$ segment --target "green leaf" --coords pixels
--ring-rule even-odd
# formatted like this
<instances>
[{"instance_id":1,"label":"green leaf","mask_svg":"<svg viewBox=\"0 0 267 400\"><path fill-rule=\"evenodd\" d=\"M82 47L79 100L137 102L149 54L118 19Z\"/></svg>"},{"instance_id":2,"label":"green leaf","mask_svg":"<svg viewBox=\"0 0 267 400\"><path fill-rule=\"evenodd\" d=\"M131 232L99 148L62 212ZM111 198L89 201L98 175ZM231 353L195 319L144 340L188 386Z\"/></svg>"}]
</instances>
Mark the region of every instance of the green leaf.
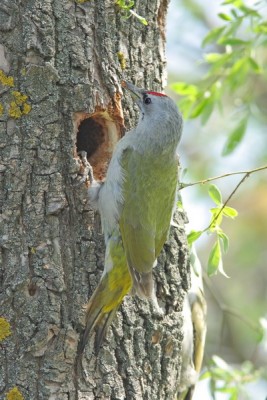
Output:
<instances>
[{"instance_id":1,"label":"green leaf","mask_svg":"<svg viewBox=\"0 0 267 400\"><path fill-rule=\"evenodd\" d=\"M201 263L198 257L194 244L192 244L190 250L190 263L195 275L198 277L201 277L202 275L202 268Z\"/></svg>"},{"instance_id":2,"label":"green leaf","mask_svg":"<svg viewBox=\"0 0 267 400\"><path fill-rule=\"evenodd\" d=\"M220 191L216 185L212 184L209 188L209 194L210 198L214 201L215 204L220 205L222 204L222 196Z\"/></svg>"},{"instance_id":3,"label":"green leaf","mask_svg":"<svg viewBox=\"0 0 267 400\"><path fill-rule=\"evenodd\" d=\"M219 272L226 277L229 278L229 277L225 272L223 268L223 264L222 260L220 242L219 237L217 237L217 239L210 253L208 263L208 271L207 271L209 276L216 274L219 269Z\"/></svg>"},{"instance_id":4,"label":"green leaf","mask_svg":"<svg viewBox=\"0 0 267 400\"><path fill-rule=\"evenodd\" d=\"M231 394L235 393L236 395L237 389L234 387L228 387L224 386L226 387L221 387L217 389L218 392L223 393ZM230 399L228 396L228 400L232 399L232 396L230 396ZM224 378L224 376L221 377ZM226 384L228 383L226 382L225 382Z\"/></svg>"},{"instance_id":5,"label":"green leaf","mask_svg":"<svg viewBox=\"0 0 267 400\"><path fill-rule=\"evenodd\" d=\"M210 67L207 74L207 77L214 79L214 76L217 76L221 78L224 78L225 74L225 71L227 71L227 68L231 65L232 61L232 57L233 57L232 53L224 53L220 59L218 59L218 61L211 63L210 62ZM222 92L223 88L223 86L221 89ZM222 81L220 80L220 82L224 82Z\"/></svg>"},{"instance_id":6,"label":"green leaf","mask_svg":"<svg viewBox=\"0 0 267 400\"><path fill-rule=\"evenodd\" d=\"M190 245L195 241L202 235L203 231L196 231L192 230L187 236L188 244Z\"/></svg>"},{"instance_id":7,"label":"green leaf","mask_svg":"<svg viewBox=\"0 0 267 400\"><path fill-rule=\"evenodd\" d=\"M224 13L219 13L218 16L222 19L226 21L231 21L232 19L230 16Z\"/></svg>"},{"instance_id":8,"label":"green leaf","mask_svg":"<svg viewBox=\"0 0 267 400\"><path fill-rule=\"evenodd\" d=\"M221 251L219 239L218 241L217 239L210 253L208 261L208 271L207 269L208 276L211 276L217 273L217 272L219 268L221 262L222 264L221 255Z\"/></svg>"},{"instance_id":9,"label":"green leaf","mask_svg":"<svg viewBox=\"0 0 267 400\"><path fill-rule=\"evenodd\" d=\"M215 76L218 71L219 75L223 75L221 69L224 69L223 70L227 67L229 62L231 63L232 61L232 53L210 53L205 55L204 56L205 60L211 65L207 75L208 76L214 79L214 74Z\"/></svg>"},{"instance_id":10,"label":"green leaf","mask_svg":"<svg viewBox=\"0 0 267 400\"><path fill-rule=\"evenodd\" d=\"M218 27L213 29L207 34L202 43L202 47L205 47L207 44L216 42L219 38L223 32L225 28L225 26L221 26L223 27Z\"/></svg>"},{"instance_id":11,"label":"green leaf","mask_svg":"<svg viewBox=\"0 0 267 400\"><path fill-rule=\"evenodd\" d=\"M231 11L230 11L234 18L238 18L238 14L236 10L235 9L231 9Z\"/></svg>"},{"instance_id":12,"label":"green leaf","mask_svg":"<svg viewBox=\"0 0 267 400\"><path fill-rule=\"evenodd\" d=\"M188 97L190 96L182 98L179 102L179 107L183 115L184 119L188 119L189 118L193 103L195 102L195 99L191 97Z\"/></svg>"},{"instance_id":13,"label":"green leaf","mask_svg":"<svg viewBox=\"0 0 267 400\"><path fill-rule=\"evenodd\" d=\"M241 57L243 58L239 58L233 65L229 73L232 77L238 73L240 73L240 70L246 66L248 67L249 65L249 59L246 57Z\"/></svg>"},{"instance_id":14,"label":"green leaf","mask_svg":"<svg viewBox=\"0 0 267 400\"><path fill-rule=\"evenodd\" d=\"M211 224L210 231L212 232L219 227L222 221L222 219L223 215L221 211L221 207L217 207L215 208L211 208L210 210L212 214Z\"/></svg>"},{"instance_id":15,"label":"green leaf","mask_svg":"<svg viewBox=\"0 0 267 400\"><path fill-rule=\"evenodd\" d=\"M253 15L255 17L259 17L259 18L261 17L259 13L254 9L246 6L243 4L240 8L244 13L246 15L251 15L251 16Z\"/></svg>"},{"instance_id":16,"label":"green leaf","mask_svg":"<svg viewBox=\"0 0 267 400\"><path fill-rule=\"evenodd\" d=\"M242 23L243 19L242 18L238 18L233 22L232 20L232 23L227 25L227 28L225 29L224 36L226 37L230 37L233 36L234 38L238 29Z\"/></svg>"},{"instance_id":17,"label":"green leaf","mask_svg":"<svg viewBox=\"0 0 267 400\"><path fill-rule=\"evenodd\" d=\"M261 68L255 60L251 57L249 57L249 60L248 58L251 67L254 72L257 73L262 73L262 69Z\"/></svg>"},{"instance_id":18,"label":"green leaf","mask_svg":"<svg viewBox=\"0 0 267 400\"><path fill-rule=\"evenodd\" d=\"M238 8L239 8L243 5L243 1L241 0L225 0L222 4L224 5L231 4Z\"/></svg>"},{"instance_id":19,"label":"green leaf","mask_svg":"<svg viewBox=\"0 0 267 400\"><path fill-rule=\"evenodd\" d=\"M128 2L126 5L125 0L117 0L116 3L121 9L130 10L130 7L131 9L134 5L134 1L133 0Z\"/></svg>"},{"instance_id":20,"label":"green leaf","mask_svg":"<svg viewBox=\"0 0 267 400\"><path fill-rule=\"evenodd\" d=\"M227 278L231 278L225 273L227 272L224 271L222 258L221 258L218 268L219 272L224 276Z\"/></svg>"},{"instance_id":21,"label":"green leaf","mask_svg":"<svg viewBox=\"0 0 267 400\"><path fill-rule=\"evenodd\" d=\"M267 22L264 22L262 23L258 25L257 25L253 28L254 32L259 33L266 34L267 32Z\"/></svg>"},{"instance_id":22,"label":"green leaf","mask_svg":"<svg viewBox=\"0 0 267 400\"><path fill-rule=\"evenodd\" d=\"M222 211L223 215L224 215L233 219L237 216L238 216L238 213L236 209L235 211L235 209L231 207L225 206Z\"/></svg>"},{"instance_id":23,"label":"green leaf","mask_svg":"<svg viewBox=\"0 0 267 400\"><path fill-rule=\"evenodd\" d=\"M206 105L202 112L201 113L201 124L204 125L206 124L210 117L214 108L215 104L214 100L212 98L212 101L209 101Z\"/></svg>"},{"instance_id":24,"label":"green leaf","mask_svg":"<svg viewBox=\"0 0 267 400\"><path fill-rule=\"evenodd\" d=\"M176 82L171 85L171 89L172 89L177 93L181 95L186 95L197 96L198 92L198 90L197 86L183 82Z\"/></svg>"},{"instance_id":25,"label":"green leaf","mask_svg":"<svg viewBox=\"0 0 267 400\"><path fill-rule=\"evenodd\" d=\"M208 103L209 103L209 99L205 98L198 103L196 105L192 110L190 113L190 118L195 118L199 116L205 108Z\"/></svg>"},{"instance_id":26,"label":"green leaf","mask_svg":"<svg viewBox=\"0 0 267 400\"><path fill-rule=\"evenodd\" d=\"M207 370L206 371L202 373L199 379L199 380L203 380L211 377L211 371Z\"/></svg>"},{"instance_id":27,"label":"green leaf","mask_svg":"<svg viewBox=\"0 0 267 400\"><path fill-rule=\"evenodd\" d=\"M214 355L213 354L212 359L215 365L221 369L222 370L232 372L232 367L223 360L223 359L216 355Z\"/></svg>"},{"instance_id":28,"label":"green leaf","mask_svg":"<svg viewBox=\"0 0 267 400\"><path fill-rule=\"evenodd\" d=\"M251 43L250 41L246 41L238 38L232 37L222 37L218 42L218 44L223 45L229 45L234 46L243 45L247 45Z\"/></svg>"},{"instance_id":29,"label":"green leaf","mask_svg":"<svg viewBox=\"0 0 267 400\"><path fill-rule=\"evenodd\" d=\"M219 238L220 238L223 245L223 249L225 253L228 251L229 245L229 239L228 237L224 232L220 231L219 233L218 231Z\"/></svg>"},{"instance_id":30,"label":"green leaf","mask_svg":"<svg viewBox=\"0 0 267 400\"><path fill-rule=\"evenodd\" d=\"M221 59L224 55L225 54L217 53L208 53L207 55L206 53L204 57L207 62L212 63L216 62Z\"/></svg>"},{"instance_id":31,"label":"green leaf","mask_svg":"<svg viewBox=\"0 0 267 400\"><path fill-rule=\"evenodd\" d=\"M146 19L138 14L134 11L133 10L129 10L131 14L135 17L144 25L148 25L148 23Z\"/></svg>"},{"instance_id":32,"label":"green leaf","mask_svg":"<svg viewBox=\"0 0 267 400\"><path fill-rule=\"evenodd\" d=\"M176 206L177 204L177 208L180 210L183 210L183 205L181 201L179 201L181 200L177 201Z\"/></svg>"},{"instance_id":33,"label":"green leaf","mask_svg":"<svg viewBox=\"0 0 267 400\"><path fill-rule=\"evenodd\" d=\"M222 151L222 155L225 156L231 154L237 147L241 142L245 134L247 125L248 117L247 115L246 117L241 120L236 128L232 131L227 140Z\"/></svg>"},{"instance_id":34,"label":"green leaf","mask_svg":"<svg viewBox=\"0 0 267 400\"><path fill-rule=\"evenodd\" d=\"M248 76L248 72L250 68L250 64L249 59L248 57L244 57L242 58L241 58L233 64L232 68L229 70L228 74L228 78L227 80L229 84L229 87L230 91L235 92L236 88L241 87L247 82Z\"/></svg>"}]
</instances>

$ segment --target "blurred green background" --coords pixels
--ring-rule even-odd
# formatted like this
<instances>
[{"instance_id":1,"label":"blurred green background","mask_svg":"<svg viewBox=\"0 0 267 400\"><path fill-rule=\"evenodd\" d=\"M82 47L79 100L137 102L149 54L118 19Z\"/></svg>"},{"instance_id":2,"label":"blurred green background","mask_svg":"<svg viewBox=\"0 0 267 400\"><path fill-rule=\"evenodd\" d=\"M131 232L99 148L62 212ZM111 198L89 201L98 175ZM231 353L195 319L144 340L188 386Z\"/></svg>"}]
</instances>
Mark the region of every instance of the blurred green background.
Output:
<instances>
[{"instance_id":1,"label":"blurred green background","mask_svg":"<svg viewBox=\"0 0 267 400\"><path fill-rule=\"evenodd\" d=\"M253 169L267 164L267 66L267 6L266 1L247 1L243 3L250 10L256 9L260 17L248 15L240 23L240 28L231 35L246 44L232 45L227 44L209 43L206 47L202 48L202 41L209 31L230 23L236 18L231 10L243 13L238 7L242 2L238 1L226 1L224 5L221 1L171 0L168 15L167 32L168 93L180 103L185 98L172 90L174 82L182 82L201 88L199 101L209 94L205 88L205 76L213 65L205 61L205 54L224 54L229 51L236 55L235 64L243 57L252 57L251 70L245 65L236 74L232 74L232 83L222 75L230 70L215 70L213 83L228 86L214 109L207 123L201 122L202 113L196 118L186 118L182 140L179 150L182 166L187 171L183 181L192 182L230 172ZM237 191L228 205L235 208L239 214L235 220L225 218L221 226L230 239L229 251L223 255L224 270L230 278L226 278L219 273L215 277L205 278L206 286L205 291L208 302L208 332L205 361L207 362L213 354L217 354L228 363L237 367L247 360L251 361L256 368L262 368L262 377L267 376L267 337L263 338L259 320L267 315L267 169L250 175ZM181 193L189 219L188 230L202 230L210 224L210 208L214 206L208 195L209 184L184 188ZM244 117L246 115L247 123L244 135L232 153L223 157L222 153L230 134ZM206 268L210 251L214 241L213 235L203 235L195 244L204 269ZM241 179L242 175L226 177L214 182L219 188L225 201ZM252 399L263 400L267 399L267 381L259 378L255 385L246 387L246 391L252 391ZM215 399L226 399L231 398L226 396ZM263 28L257 33L260 23ZM240 394L238 399L247 398Z\"/></svg>"}]
</instances>

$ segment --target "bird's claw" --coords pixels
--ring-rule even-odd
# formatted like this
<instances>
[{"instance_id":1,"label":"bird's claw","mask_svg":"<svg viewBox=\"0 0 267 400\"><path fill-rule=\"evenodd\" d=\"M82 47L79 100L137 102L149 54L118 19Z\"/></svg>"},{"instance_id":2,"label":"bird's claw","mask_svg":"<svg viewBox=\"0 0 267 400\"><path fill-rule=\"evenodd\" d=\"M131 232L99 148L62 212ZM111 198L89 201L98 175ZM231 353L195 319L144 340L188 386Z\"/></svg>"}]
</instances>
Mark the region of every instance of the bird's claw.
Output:
<instances>
[{"instance_id":1,"label":"bird's claw","mask_svg":"<svg viewBox=\"0 0 267 400\"><path fill-rule=\"evenodd\" d=\"M89 162L87 158L87 154L86 151L82 151L78 152L78 154L80 156L82 163L83 167L83 171L80 172L79 183L84 183L88 179L90 184L91 184L95 181L93 173L93 168Z\"/></svg>"}]
</instances>

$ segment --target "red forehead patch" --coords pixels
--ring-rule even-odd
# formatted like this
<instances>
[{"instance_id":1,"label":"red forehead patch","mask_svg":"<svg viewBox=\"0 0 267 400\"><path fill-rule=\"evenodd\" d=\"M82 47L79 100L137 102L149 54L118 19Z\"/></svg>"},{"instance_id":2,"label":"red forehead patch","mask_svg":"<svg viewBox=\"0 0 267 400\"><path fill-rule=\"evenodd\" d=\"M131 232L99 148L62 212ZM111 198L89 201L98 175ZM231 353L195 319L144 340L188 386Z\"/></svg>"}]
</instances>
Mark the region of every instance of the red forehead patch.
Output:
<instances>
[{"instance_id":1,"label":"red forehead patch","mask_svg":"<svg viewBox=\"0 0 267 400\"><path fill-rule=\"evenodd\" d=\"M145 92L148 94L150 94L156 96L168 97L166 95L158 92L150 91Z\"/></svg>"}]
</instances>

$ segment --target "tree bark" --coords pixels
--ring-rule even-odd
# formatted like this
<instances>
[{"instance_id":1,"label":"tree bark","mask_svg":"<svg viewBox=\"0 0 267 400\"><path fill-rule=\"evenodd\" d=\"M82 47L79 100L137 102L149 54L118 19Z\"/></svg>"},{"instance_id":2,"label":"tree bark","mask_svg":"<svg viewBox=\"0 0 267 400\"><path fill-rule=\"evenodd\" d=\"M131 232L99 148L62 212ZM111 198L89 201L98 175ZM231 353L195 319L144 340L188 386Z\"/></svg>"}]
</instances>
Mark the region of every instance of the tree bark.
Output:
<instances>
[{"instance_id":1,"label":"tree bark","mask_svg":"<svg viewBox=\"0 0 267 400\"><path fill-rule=\"evenodd\" d=\"M183 295L188 288L188 255L182 211L177 213L178 227L172 227L169 240L165 246L154 272L159 302L165 312L163 317L157 316L148 302L128 296L124 301L97 357L94 356L92 339L88 344L82 360L82 368L77 368L77 346L84 328L84 306L100 279L103 268L105 248L98 215L89 207L86 186L77 179L81 166L76 144L78 135L89 153L89 158L99 179L103 179L114 145L125 130L136 123L137 113L128 94L121 98L120 80L125 78L151 90L161 90L165 83L164 31L168 0L135 1L135 10L149 21L149 26L142 25L137 18L124 19L122 11L113 0L102 0L79 3L68 0L0 0L0 68L4 74L0 88L3 110L0 119L1 223L0 292L1 316L11 324L11 334L2 342L0 368L0 391L2 399L16 389L23 397L12 398L61 400L106 399L174 399L179 381L182 319L181 312ZM8 81L8 77L14 77L14 83Z\"/></svg>"}]
</instances>

